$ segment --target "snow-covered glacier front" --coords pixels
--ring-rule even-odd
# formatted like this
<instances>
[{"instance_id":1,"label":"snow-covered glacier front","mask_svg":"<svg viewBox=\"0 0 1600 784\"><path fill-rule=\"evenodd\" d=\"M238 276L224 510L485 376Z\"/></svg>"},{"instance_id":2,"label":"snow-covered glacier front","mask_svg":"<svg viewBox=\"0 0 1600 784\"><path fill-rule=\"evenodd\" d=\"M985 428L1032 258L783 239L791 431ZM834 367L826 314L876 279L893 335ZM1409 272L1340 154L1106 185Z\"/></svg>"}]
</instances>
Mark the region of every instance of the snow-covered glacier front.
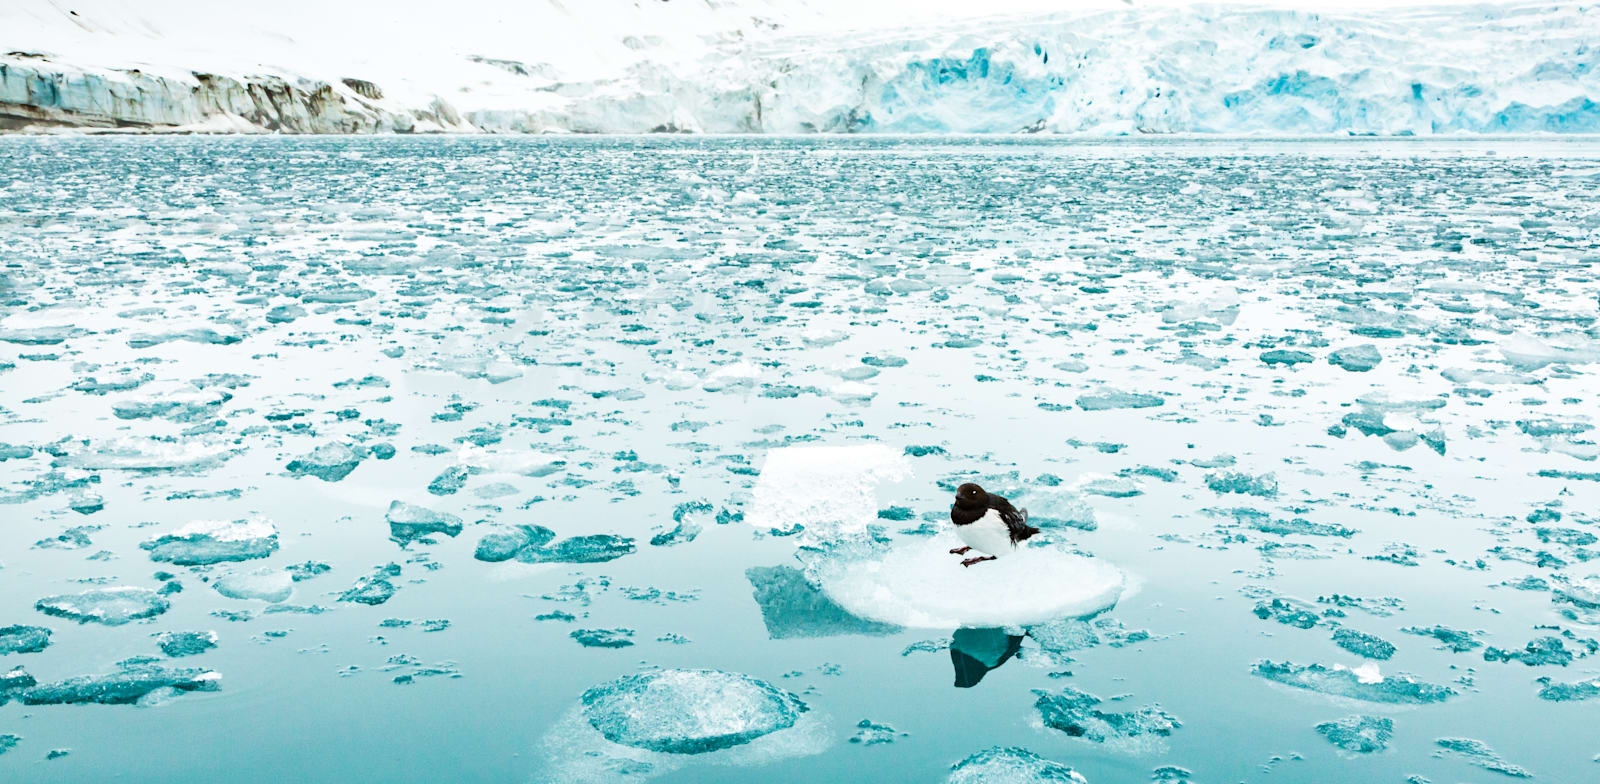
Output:
<instances>
[{"instance_id":1,"label":"snow-covered glacier front","mask_svg":"<svg viewBox=\"0 0 1600 784\"><path fill-rule=\"evenodd\" d=\"M143 2L11 0L0 12L0 129L103 128L197 131L365 132L1050 133L1110 135L1141 133L1287 134L1600 133L1600 6L1584 3L1499 3L1331 13L1263 6L1110 7L942 20L908 12L902 24L865 24L842 3L785 4L763 0L680 2L609 0L567 4L544 0L508 8L483 0L466 0L442 10L422 3L326 5L299 0L214 14L181 0Z\"/></svg>"}]
</instances>

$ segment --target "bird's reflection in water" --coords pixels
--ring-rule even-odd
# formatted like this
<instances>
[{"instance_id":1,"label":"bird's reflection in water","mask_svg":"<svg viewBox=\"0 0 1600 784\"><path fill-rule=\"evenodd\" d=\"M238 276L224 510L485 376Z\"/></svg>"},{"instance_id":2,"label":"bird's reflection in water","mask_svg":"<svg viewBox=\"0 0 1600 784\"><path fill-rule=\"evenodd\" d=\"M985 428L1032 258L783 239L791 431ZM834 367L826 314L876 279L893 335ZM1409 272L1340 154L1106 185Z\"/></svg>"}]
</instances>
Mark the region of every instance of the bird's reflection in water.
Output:
<instances>
[{"instance_id":1,"label":"bird's reflection in water","mask_svg":"<svg viewBox=\"0 0 1600 784\"><path fill-rule=\"evenodd\" d=\"M1001 666L1019 651L1024 636L1008 634L1003 628L962 628L954 632L950 647L951 658L955 673L955 687L968 688L977 685L988 672Z\"/></svg>"}]
</instances>

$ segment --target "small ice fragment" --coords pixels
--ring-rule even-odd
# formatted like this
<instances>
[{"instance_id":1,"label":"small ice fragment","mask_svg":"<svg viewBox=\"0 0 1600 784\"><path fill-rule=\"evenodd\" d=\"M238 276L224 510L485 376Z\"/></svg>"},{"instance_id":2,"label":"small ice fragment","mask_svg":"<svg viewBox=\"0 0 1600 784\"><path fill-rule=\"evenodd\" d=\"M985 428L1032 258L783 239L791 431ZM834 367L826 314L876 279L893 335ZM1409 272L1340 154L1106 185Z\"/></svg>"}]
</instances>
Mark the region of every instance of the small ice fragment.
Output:
<instances>
[{"instance_id":1,"label":"small ice fragment","mask_svg":"<svg viewBox=\"0 0 1600 784\"><path fill-rule=\"evenodd\" d=\"M1041 690L1033 690L1038 697L1035 704L1046 727L1058 730L1072 737L1079 737L1098 743L1123 742L1146 736L1167 736L1182 726L1180 719L1153 705L1127 712L1110 712L1099 709L1101 698L1071 687L1064 687L1061 693L1055 694Z\"/></svg>"},{"instance_id":2,"label":"small ice fragment","mask_svg":"<svg viewBox=\"0 0 1600 784\"><path fill-rule=\"evenodd\" d=\"M1398 704L1428 704L1442 702L1455 695L1455 691L1450 688L1416 680L1407 676L1382 676L1377 663L1368 662L1353 670L1339 666L1330 669L1319 664L1297 665L1286 662L1282 664L1264 660L1253 665L1253 671L1257 676L1289 686L1341 697L1345 697L1372 702Z\"/></svg>"},{"instance_id":3,"label":"small ice fragment","mask_svg":"<svg viewBox=\"0 0 1600 784\"><path fill-rule=\"evenodd\" d=\"M632 553L636 547L632 538L606 534L596 534L566 538L547 546L525 547L517 556L518 561L528 563L562 562L567 563L595 563L613 560Z\"/></svg>"},{"instance_id":4,"label":"small ice fragment","mask_svg":"<svg viewBox=\"0 0 1600 784\"><path fill-rule=\"evenodd\" d=\"M582 629L572 631L569 636L585 647L617 648L634 646L633 638L634 630L616 627L616 629Z\"/></svg>"},{"instance_id":5,"label":"small ice fragment","mask_svg":"<svg viewBox=\"0 0 1600 784\"><path fill-rule=\"evenodd\" d=\"M1393 736L1394 723L1390 718L1362 715L1353 715L1341 719L1317 724L1315 730L1336 746L1346 751L1358 753L1370 753L1385 750Z\"/></svg>"},{"instance_id":6,"label":"small ice fragment","mask_svg":"<svg viewBox=\"0 0 1600 784\"><path fill-rule=\"evenodd\" d=\"M1333 630L1332 641L1340 647L1365 658L1379 660L1388 660L1393 656L1396 650L1394 645L1376 636L1346 627Z\"/></svg>"},{"instance_id":7,"label":"small ice fragment","mask_svg":"<svg viewBox=\"0 0 1600 784\"><path fill-rule=\"evenodd\" d=\"M396 500L391 503L386 515L391 534L390 538L403 546L413 541L432 534L441 533L451 537L459 535L463 526L461 518L451 514L439 512L415 505Z\"/></svg>"},{"instance_id":8,"label":"small ice fragment","mask_svg":"<svg viewBox=\"0 0 1600 784\"><path fill-rule=\"evenodd\" d=\"M907 737L910 733L898 732L890 725L875 723L867 719L862 719L857 725L857 732L849 739L850 743L868 746L892 743L899 737Z\"/></svg>"},{"instance_id":9,"label":"small ice fragment","mask_svg":"<svg viewBox=\"0 0 1600 784\"><path fill-rule=\"evenodd\" d=\"M1435 741L1440 750L1435 756L1458 756L1473 765L1487 770L1515 778L1532 778L1533 774L1521 767L1508 762L1486 744L1477 740L1465 738L1442 738Z\"/></svg>"},{"instance_id":10,"label":"small ice fragment","mask_svg":"<svg viewBox=\"0 0 1600 784\"><path fill-rule=\"evenodd\" d=\"M188 566L266 558L278 549L278 534L272 523L264 518L257 517L246 520L226 521L199 520L141 543L140 548L150 551L150 560Z\"/></svg>"},{"instance_id":11,"label":"small ice fragment","mask_svg":"<svg viewBox=\"0 0 1600 784\"><path fill-rule=\"evenodd\" d=\"M217 647L217 634L213 631L190 631L186 632L164 632L156 635L157 645L166 656L174 658L196 655Z\"/></svg>"},{"instance_id":12,"label":"small ice fragment","mask_svg":"<svg viewBox=\"0 0 1600 784\"><path fill-rule=\"evenodd\" d=\"M30 653L36 653L42 651L50 645L51 630L45 627L18 625L0 627L0 655Z\"/></svg>"},{"instance_id":13,"label":"small ice fragment","mask_svg":"<svg viewBox=\"0 0 1600 784\"><path fill-rule=\"evenodd\" d=\"M501 526L481 538L473 556L478 560L488 562L499 562L509 560L517 556L519 552L531 547L541 547L554 539L554 532L542 526L532 525Z\"/></svg>"},{"instance_id":14,"label":"small ice fragment","mask_svg":"<svg viewBox=\"0 0 1600 784\"><path fill-rule=\"evenodd\" d=\"M114 587L87 591L77 594L52 596L39 599L35 605L36 609L48 615L72 619L83 623L94 622L112 626L121 625L137 620L152 618L165 612L170 608L170 602L154 590L135 587Z\"/></svg>"},{"instance_id":15,"label":"small ice fragment","mask_svg":"<svg viewBox=\"0 0 1600 784\"><path fill-rule=\"evenodd\" d=\"M339 596L339 601L365 604L371 606L380 605L391 599L397 589L387 578L399 574L398 566L391 565L392 568L386 568L374 574L360 578L354 586Z\"/></svg>"},{"instance_id":16,"label":"small ice fragment","mask_svg":"<svg viewBox=\"0 0 1600 784\"><path fill-rule=\"evenodd\" d=\"M336 482L346 477L359 465L361 459L349 445L342 443L329 443L318 447L310 453L291 460L286 466L288 471L295 476L312 476L327 482Z\"/></svg>"},{"instance_id":17,"label":"small ice fragment","mask_svg":"<svg viewBox=\"0 0 1600 784\"><path fill-rule=\"evenodd\" d=\"M1164 405L1164 400L1158 396L1149 394L1127 392L1110 388L1103 388L1094 393L1086 394L1077 398L1076 402L1079 407L1087 411L1096 411L1158 407Z\"/></svg>"},{"instance_id":18,"label":"small ice fragment","mask_svg":"<svg viewBox=\"0 0 1600 784\"><path fill-rule=\"evenodd\" d=\"M285 571L268 567L253 570L238 570L230 572L217 579L213 586L217 592L229 598L244 600L258 600L270 603L278 603L288 600L293 592L293 579L291 574Z\"/></svg>"}]
</instances>

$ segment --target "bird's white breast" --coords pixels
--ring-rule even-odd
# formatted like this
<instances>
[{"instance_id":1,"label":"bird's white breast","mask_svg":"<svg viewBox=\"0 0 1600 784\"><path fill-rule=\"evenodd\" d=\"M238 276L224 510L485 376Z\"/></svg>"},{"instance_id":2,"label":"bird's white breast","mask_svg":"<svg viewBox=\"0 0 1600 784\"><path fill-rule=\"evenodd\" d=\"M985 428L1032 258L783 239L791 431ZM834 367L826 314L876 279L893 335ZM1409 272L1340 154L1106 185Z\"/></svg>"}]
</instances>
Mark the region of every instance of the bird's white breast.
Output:
<instances>
[{"instance_id":1,"label":"bird's white breast","mask_svg":"<svg viewBox=\"0 0 1600 784\"><path fill-rule=\"evenodd\" d=\"M969 524L956 526L958 536L963 543L988 555L1001 556L1008 555L1016 548L1011 539L1009 530L997 511L990 509L982 518Z\"/></svg>"}]
</instances>

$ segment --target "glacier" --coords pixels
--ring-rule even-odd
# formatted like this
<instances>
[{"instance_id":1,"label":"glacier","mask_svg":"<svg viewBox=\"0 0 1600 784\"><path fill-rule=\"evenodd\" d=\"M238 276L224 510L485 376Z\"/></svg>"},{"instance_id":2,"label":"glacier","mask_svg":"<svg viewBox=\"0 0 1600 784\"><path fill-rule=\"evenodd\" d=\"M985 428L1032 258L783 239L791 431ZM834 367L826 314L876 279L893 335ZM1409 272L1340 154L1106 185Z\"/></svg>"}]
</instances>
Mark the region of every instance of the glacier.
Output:
<instances>
[{"instance_id":1,"label":"glacier","mask_svg":"<svg viewBox=\"0 0 1600 784\"><path fill-rule=\"evenodd\" d=\"M86 129L195 132L367 133L473 132L934 133L1389 135L1600 133L1600 9L1590 4L1513 2L1318 12L1293 7L1209 5L1087 7L1061 12L1030 11L976 19L907 14L902 23L869 25L818 6L753 0L697 4L598 0L573 10L551 0L501 10L487 0L468 0L447 19L421 12L382 14L358 4L328 12L301 0L220 20L194 14L182 0L149 0L136 13L110 0L84 0L68 12L44 0L18 0L0 11L0 130Z\"/></svg>"}]
</instances>

